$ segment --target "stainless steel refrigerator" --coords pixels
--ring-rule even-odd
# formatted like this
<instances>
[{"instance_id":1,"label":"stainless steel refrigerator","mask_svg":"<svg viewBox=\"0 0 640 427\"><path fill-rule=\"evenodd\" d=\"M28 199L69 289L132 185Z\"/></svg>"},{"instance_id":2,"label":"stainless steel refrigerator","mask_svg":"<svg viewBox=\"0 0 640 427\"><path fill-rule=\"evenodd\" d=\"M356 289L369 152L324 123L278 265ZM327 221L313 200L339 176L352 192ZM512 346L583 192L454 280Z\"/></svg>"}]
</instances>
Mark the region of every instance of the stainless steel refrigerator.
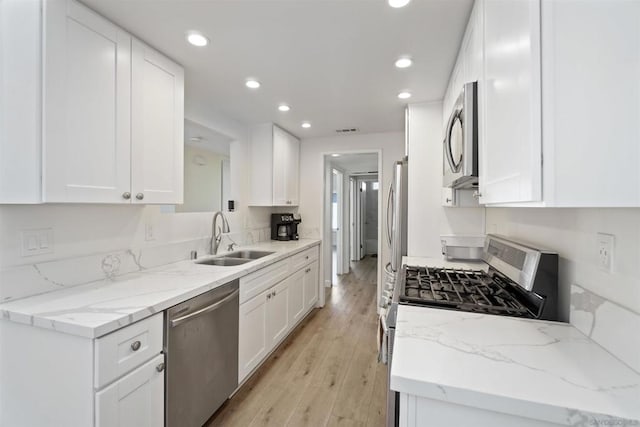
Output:
<instances>
[{"instance_id":1,"label":"stainless steel refrigerator","mask_svg":"<svg viewBox=\"0 0 640 427\"><path fill-rule=\"evenodd\" d=\"M406 157L404 159L395 162L393 168L393 178L389 190L387 201L387 242L390 249L390 261L385 268L386 276L385 282L393 281L395 285L402 261L402 257L407 254L407 197L408 175L408 161ZM386 290L393 286L385 286Z\"/></svg>"}]
</instances>

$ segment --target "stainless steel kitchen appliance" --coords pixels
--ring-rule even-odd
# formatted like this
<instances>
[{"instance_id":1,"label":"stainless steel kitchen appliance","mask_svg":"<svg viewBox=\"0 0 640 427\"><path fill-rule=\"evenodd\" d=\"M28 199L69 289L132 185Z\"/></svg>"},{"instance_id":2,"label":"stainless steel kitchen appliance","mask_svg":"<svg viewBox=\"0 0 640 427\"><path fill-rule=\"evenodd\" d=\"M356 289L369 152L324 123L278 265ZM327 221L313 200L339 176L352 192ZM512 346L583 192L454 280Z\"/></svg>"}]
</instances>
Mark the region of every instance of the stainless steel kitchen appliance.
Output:
<instances>
[{"instance_id":1,"label":"stainless steel kitchen appliance","mask_svg":"<svg viewBox=\"0 0 640 427\"><path fill-rule=\"evenodd\" d=\"M454 105L445 130L445 137L443 143L443 186L459 189L478 187L478 123L477 82L471 82L464 85L462 90Z\"/></svg>"},{"instance_id":2,"label":"stainless steel kitchen appliance","mask_svg":"<svg viewBox=\"0 0 640 427\"><path fill-rule=\"evenodd\" d=\"M431 308L446 309L525 318L551 320L555 321L559 319L557 302L558 258L557 253L523 244L495 235L488 235L485 239L482 255L482 262L477 269L468 269L458 268L455 263L445 263L446 267L416 266L402 265L398 282L394 289L384 322L389 376L391 369L397 312L399 303ZM399 413L399 394L389 388L387 407L387 426L397 426Z\"/></svg>"},{"instance_id":3,"label":"stainless steel kitchen appliance","mask_svg":"<svg viewBox=\"0 0 640 427\"><path fill-rule=\"evenodd\" d=\"M398 277L402 259L407 253L407 204L408 160L406 156L403 160L394 163L392 181L390 185L387 200L387 222L386 229L387 243L390 249L391 254L390 261L385 268L386 276L385 290L391 290ZM383 294L383 303L385 299Z\"/></svg>"},{"instance_id":4,"label":"stainless steel kitchen appliance","mask_svg":"<svg viewBox=\"0 0 640 427\"><path fill-rule=\"evenodd\" d=\"M201 427L232 393L238 385L239 280L238 279L168 309L165 314L165 349L166 356L165 399L165 426L170 427Z\"/></svg>"}]
</instances>

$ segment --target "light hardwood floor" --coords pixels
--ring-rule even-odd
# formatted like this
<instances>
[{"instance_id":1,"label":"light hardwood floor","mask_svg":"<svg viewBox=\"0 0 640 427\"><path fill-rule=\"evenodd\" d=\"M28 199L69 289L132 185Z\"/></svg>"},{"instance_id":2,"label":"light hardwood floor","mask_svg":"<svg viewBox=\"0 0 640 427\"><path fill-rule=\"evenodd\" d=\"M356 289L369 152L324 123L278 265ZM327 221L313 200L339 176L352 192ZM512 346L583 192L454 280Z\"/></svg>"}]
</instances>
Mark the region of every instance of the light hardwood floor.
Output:
<instances>
[{"instance_id":1,"label":"light hardwood floor","mask_svg":"<svg viewBox=\"0 0 640 427\"><path fill-rule=\"evenodd\" d=\"M226 402L208 422L207 426L377 426L385 426L387 378L386 366L377 363L376 333L377 322L375 296L376 290L376 259L369 257L351 265L351 273L339 276L338 284L327 290L327 300L324 308L314 310L265 362L230 400Z\"/></svg>"}]
</instances>

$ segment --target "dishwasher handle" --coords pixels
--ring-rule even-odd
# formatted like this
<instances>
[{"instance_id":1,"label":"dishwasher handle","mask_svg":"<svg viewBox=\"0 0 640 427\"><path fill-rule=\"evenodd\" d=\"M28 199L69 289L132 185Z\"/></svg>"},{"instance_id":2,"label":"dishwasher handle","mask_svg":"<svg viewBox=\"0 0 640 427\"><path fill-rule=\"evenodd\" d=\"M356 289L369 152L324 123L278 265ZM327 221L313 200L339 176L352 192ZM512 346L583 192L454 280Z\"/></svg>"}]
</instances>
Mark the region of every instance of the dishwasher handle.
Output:
<instances>
[{"instance_id":1,"label":"dishwasher handle","mask_svg":"<svg viewBox=\"0 0 640 427\"><path fill-rule=\"evenodd\" d=\"M221 300L203 308L194 312L170 321L170 327L175 327L184 322L188 320L198 316L215 310L219 307L235 297L240 293L238 289L233 292Z\"/></svg>"}]
</instances>

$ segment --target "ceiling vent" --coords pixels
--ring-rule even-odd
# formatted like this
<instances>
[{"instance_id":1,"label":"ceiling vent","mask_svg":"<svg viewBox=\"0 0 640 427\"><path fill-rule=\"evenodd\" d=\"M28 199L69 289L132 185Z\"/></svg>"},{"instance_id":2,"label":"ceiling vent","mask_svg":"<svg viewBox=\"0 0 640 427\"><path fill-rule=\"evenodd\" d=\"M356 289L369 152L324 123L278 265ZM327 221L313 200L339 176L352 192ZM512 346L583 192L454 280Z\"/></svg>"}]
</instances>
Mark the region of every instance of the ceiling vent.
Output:
<instances>
[{"instance_id":1,"label":"ceiling vent","mask_svg":"<svg viewBox=\"0 0 640 427\"><path fill-rule=\"evenodd\" d=\"M341 134L348 133L354 133L359 131L359 129L357 128L344 128L342 129L337 129L336 132Z\"/></svg>"}]
</instances>

